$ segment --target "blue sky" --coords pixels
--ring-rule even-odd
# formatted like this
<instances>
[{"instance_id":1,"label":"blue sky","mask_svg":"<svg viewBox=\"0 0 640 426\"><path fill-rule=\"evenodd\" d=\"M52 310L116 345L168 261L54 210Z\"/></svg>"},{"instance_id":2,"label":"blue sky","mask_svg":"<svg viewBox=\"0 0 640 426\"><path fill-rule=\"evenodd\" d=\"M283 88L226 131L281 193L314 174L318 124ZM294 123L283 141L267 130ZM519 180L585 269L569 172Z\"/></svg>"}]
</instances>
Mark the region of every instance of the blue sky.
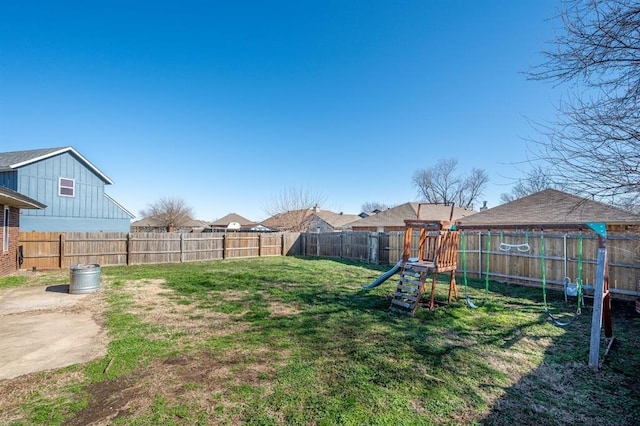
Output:
<instances>
[{"instance_id":1,"label":"blue sky","mask_svg":"<svg viewBox=\"0 0 640 426\"><path fill-rule=\"evenodd\" d=\"M292 1L114 2L3 2L0 6L0 150L9 151L71 145L115 182L106 191L134 214L161 197L181 197L192 207L197 218L212 221L233 211L253 221L266 218L265 206L286 187L309 188L326 196L323 208L357 214L363 202L403 203L418 198L410 179L416 171L449 157L458 158L460 174L476 166L487 170L491 179L482 199L494 206L522 172L513 165L526 159L526 139L537 136L527 120L553 120L558 95L552 84L528 81L522 73L541 60L539 53L553 37L555 0Z\"/></svg>"}]
</instances>

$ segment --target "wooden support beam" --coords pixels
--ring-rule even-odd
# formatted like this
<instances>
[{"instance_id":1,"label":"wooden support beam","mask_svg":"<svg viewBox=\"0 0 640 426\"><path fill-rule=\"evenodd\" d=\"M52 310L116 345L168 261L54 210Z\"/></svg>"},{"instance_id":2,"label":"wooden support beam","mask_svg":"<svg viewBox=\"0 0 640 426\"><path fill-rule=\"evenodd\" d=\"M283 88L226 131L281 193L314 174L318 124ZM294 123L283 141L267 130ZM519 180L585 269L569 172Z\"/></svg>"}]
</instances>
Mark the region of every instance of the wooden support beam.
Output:
<instances>
[{"instance_id":1,"label":"wooden support beam","mask_svg":"<svg viewBox=\"0 0 640 426\"><path fill-rule=\"evenodd\" d=\"M596 282L595 280L594 301L592 319L591 334L588 366L596 371L599 367L599 357L601 332L603 316L605 281L606 259L607 261L606 250L606 240L600 236L597 259ZM609 314L610 317L610 309Z\"/></svg>"}]
</instances>

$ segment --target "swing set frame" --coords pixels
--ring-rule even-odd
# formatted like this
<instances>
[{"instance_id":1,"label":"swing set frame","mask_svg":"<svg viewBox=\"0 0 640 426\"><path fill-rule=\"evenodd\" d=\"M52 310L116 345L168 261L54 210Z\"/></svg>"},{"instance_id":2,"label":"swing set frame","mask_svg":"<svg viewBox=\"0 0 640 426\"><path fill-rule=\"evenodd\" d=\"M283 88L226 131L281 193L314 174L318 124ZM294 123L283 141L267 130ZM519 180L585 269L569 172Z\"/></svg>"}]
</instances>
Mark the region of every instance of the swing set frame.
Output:
<instances>
[{"instance_id":1,"label":"swing set frame","mask_svg":"<svg viewBox=\"0 0 640 426\"><path fill-rule=\"evenodd\" d=\"M612 327L611 310L611 295L609 289L609 274L607 248L607 225L603 222L586 222L584 223L544 223L534 224L530 223L502 225L493 227L485 225L471 225L457 224L457 228L461 231L472 230L508 230L529 229L543 231L547 230L564 231L583 231L590 230L598 234L598 248L596 276L594 286L594 297L588 366L597 371L599 367L599 360L601 332L604 324L605 336L609 341L608 347L610 348L614 340Z\"/></svg>"}]
</instances>

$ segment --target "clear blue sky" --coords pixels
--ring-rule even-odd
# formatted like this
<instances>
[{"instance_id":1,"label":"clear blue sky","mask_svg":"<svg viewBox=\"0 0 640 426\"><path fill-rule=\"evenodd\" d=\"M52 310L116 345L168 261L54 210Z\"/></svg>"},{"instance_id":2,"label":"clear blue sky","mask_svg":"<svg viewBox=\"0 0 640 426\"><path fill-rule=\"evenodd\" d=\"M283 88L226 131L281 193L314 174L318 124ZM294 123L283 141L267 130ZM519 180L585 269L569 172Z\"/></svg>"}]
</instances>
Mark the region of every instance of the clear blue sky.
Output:
<instances>
[{"instance_id":1,"label":"clear blue sky","mask_svg":"<svg viewBox=\"0 0 640 426\"><path fill-rule=\"evenodd\" d=\"M522 73L540 61L539 53L552 37L557 3L553 0L283 1L115 1L104 2L82 1L5 1L0 4L0 151L72 146L115 182L106 191L134 214L163 196L183 198L199 219L214 220L232 211L254 221L266 218L265 205L285 187L309 187L327 197L323 208L357 214L364 202L404 203L418 198L410 180L415 171L449 157L457 157L461 174L473 167L484 168L492 178L482 199L494 206L521 172L511 164L526 159L526 139L536 135L526 119L543 121L553 118L557 97L551 84L528 81Z\"/></svg>"}]
</instances>

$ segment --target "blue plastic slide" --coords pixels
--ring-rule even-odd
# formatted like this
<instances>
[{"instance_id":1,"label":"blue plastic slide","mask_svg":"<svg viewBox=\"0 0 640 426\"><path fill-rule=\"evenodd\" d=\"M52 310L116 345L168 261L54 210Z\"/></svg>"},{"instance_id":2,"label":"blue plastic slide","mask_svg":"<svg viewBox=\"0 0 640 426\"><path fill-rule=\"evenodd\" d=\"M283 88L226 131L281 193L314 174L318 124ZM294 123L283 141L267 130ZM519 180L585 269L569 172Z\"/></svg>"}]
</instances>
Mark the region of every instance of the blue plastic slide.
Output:
<instances>
[{"instance_id":1,"label":"blue plastic slide","mask_svg":"<svg viewBox=\"0 0 640 426\"><path fill-rule=\"evenodd\" d=\"M392 276L401 270L403 261L401 259L397 264L388 271L383 274L374 281L367 285L362 287L363 290L370 290L376 287L384 282ZM410 262L414 262L418 260L417 258L411 258L407 260Z\"/></svg>"}]
</instances>

